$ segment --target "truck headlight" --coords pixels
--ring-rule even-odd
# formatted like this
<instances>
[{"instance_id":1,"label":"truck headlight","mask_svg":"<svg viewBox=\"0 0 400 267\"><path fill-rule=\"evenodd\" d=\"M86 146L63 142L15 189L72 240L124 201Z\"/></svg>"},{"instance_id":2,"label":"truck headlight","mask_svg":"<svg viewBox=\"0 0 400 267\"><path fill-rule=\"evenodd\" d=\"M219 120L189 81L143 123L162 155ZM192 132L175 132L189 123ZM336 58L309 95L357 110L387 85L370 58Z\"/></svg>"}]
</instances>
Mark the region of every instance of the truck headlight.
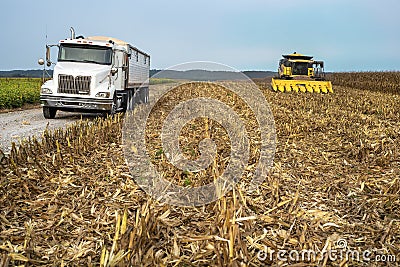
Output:
<instances>
[{"instance_id":1,"label":"truck headlight","mask_svg":"<svg viewBox=\"0 0 400 267\"><path fill-rule=\"evenodd\" d=\"M52 94L52 90L49 88L44 88L46 87L42 88L41 89L41 94Z\"/></svg>"},{"instance_id":2,"label":"truck headlight","mask_svg":"<svg viewBox=\"0 0 400 267\"><path fill-rule=\"evenodd\" d=\"M95 97L108 98L109 98L110 94L109 92L100 92L96 94Z\"/></svg>"}]
</instances>

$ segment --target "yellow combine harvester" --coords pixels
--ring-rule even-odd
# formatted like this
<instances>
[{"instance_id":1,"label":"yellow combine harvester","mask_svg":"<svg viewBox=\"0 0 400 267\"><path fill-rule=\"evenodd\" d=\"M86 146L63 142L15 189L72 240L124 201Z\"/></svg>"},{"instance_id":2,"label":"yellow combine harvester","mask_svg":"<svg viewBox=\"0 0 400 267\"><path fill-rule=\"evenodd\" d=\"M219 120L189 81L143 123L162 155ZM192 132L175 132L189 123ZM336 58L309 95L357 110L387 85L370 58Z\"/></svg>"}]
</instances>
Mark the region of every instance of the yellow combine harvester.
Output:
<instances>
[{"instance_id":1,"label":"yellow combine harvester","mask_svg":"<svg viewBox=\"0 0 400 267\"><path fill-rule=\"evenodd\" d=\"M293 54L283 55L283 59L280 60L279 64L278 73L279 77L273 78L271 83L273 91L288 92L292 92L290 91L300 92L333 93L332 85L330 81L325 81L324 65L324 61L315 61L312 56L307 56L294 52Z\"/></svg>"}]
</instances>

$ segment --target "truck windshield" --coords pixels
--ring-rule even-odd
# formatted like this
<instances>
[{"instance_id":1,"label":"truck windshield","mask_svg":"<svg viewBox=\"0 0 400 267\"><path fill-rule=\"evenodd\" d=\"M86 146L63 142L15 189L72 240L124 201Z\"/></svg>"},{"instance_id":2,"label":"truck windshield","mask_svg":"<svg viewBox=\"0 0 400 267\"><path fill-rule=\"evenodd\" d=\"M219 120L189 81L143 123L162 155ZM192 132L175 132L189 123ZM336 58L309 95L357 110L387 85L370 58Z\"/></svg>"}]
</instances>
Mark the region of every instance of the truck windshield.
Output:
<instances>
[{"instance_id":1,"label":"truck windshield","mask_svg":"<svg viewBox=\"0 0 400 267\"><path fill-rule=\"evenodd\" d=\"M107 47L88 45L65 44L61 45L59 50L58 61L62 61L79 62L101 64L106 65L110 65L112 60L112 49Z\"/></svg>"}]
</instances>

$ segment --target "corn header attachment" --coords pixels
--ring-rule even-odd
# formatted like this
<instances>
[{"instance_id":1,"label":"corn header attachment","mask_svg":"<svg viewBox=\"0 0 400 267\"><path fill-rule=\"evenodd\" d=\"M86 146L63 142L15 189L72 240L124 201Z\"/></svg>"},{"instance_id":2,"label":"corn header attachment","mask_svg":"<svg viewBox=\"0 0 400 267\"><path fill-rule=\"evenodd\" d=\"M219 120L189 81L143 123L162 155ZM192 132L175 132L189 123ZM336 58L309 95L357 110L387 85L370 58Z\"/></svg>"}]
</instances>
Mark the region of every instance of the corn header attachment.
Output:
<instances>
[{"instance_id":1,"label":"corn header attachment","mask_svg":"<svg viewBox=\"0 0 400 267\"><path fill-rule=\"evenodd\" d=\"M293 54L283 55L283 59L279 60L278 77L273 78L271 84L273 90L283 92L298 92L333 93L332 85L330 81L325 81L324 65L323 61L314 61L312 56L307 56L294 52Z\"/></svg>"},{"instance_id":2,"label":"corn header attachment","mask_svg":"<svg viewBox=\"0 0 400 267\"><path fill-rule=\"evenodd\" d=\"M333 93L332 85L330 81L321 81L293 80L284 80L273 78L272 81L272 87L274 91L287 92L307 92L314 93L312 92L319 93Z\"/></svg>"}]
</instances>

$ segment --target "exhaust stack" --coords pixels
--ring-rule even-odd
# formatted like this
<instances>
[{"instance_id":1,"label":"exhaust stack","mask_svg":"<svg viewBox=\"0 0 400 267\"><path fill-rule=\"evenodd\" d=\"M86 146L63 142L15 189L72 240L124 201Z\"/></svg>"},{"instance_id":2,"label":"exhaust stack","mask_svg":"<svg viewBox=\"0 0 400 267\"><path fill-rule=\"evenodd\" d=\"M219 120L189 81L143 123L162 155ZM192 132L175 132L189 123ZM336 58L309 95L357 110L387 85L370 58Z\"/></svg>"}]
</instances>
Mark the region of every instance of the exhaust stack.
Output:
<instances>
[{"instance_id":1,"label":"exhaust stack","mask_svg":"<svg viewBox=\"0 0 400 267\"><path fill-rule=\"evenodd\" d=\"M75 31L73 27L70 27L71 35L71 39L75 39Z\"/></svg>"}]
</instances>

